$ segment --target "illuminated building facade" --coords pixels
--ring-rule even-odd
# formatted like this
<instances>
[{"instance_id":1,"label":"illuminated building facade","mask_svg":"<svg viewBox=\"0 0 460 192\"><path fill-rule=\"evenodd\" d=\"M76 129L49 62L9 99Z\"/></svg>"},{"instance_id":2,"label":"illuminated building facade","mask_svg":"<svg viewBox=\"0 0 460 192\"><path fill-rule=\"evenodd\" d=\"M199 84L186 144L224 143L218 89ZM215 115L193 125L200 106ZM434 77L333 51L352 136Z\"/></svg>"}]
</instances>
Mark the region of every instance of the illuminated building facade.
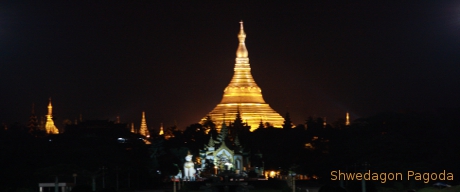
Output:
<instances>
[{"instance_id":1,"label":"illuminated building facade","mask_svg":"<svg viewBox=\"0 0 460 192\"><path fill-rule=\"evenodd\" d=\"M212 134L210 134L210 138L208 143L204 149L200 150L201 167L204 171L205 167L206 161L213 164L215 171L236 170L234 171L238 174L246 168L246 166L249 166L248 160L243 161L243 148L239 142L238 136L231 142L228 138L229 134L229 130L224 122L221 126L221 131L215 141ZM226 143L228 142L234 147L229 148Z\"/></svg>"},{"instance_id":2,"label":"illuminated building facade","mask_svg":"<svg viewBox=\"0 0 460 192\"><path fill-rule=\"evenodd\" d=\"M244 33L243 22L240 22L240 31L238 35L239 43L236 53L236 61L234 69L234 74L228 86L225 88L223 97L220 103L208 114L217 125L221 125L222 123L231 121L239 111L244 122L251 126L251 131L254 131L258 126L261 121L270 123L274 127L282 127L284 121L283 117L269 106L263 99L261 89L255 82L251 74L251 70L249 62L248 53L245 43L246 34ZM202 120L206 120L206 116Z\"/></svg>"},{"instance_id":3,"label":"illuminated building facade","mask_svg":"<svg viewBox=\"0 0 460 192\"><path fill-rule=\"evenodd\" d=\"M48 134L59 134L59 131L55 125L53 119L52 112L52 108L51 97L49 100L48 110L48 114L46 116L47 118L45 126L47 135Z\"/></svg>"}]
</instances>

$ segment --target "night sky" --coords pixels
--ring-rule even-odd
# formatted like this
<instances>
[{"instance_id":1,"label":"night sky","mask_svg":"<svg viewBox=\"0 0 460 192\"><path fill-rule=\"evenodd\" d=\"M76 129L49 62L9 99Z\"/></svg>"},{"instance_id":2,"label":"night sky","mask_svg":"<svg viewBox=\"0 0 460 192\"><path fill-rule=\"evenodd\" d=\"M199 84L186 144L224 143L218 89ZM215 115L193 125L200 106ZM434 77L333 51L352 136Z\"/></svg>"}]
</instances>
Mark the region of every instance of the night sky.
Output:
<instances>
[{"instance_id":1,"label":"night sky","mask_svg":"<svg viewBox=\"0 0 460 192\"><path fill-rule=\"evenodd\" d=\"M350 111L352 120L385 111L427 111L440 108L460 108L460 1L382 1L378 3L371 1L303 1L284 3L270 3L265 1L200 3L193 1L151 1L102 2L70 1L40 2L35 1L0 3L0 123L11 124L15 122L27 124L33 102L36 106L36 115L46 115L49 96L53 101L55 121L59 128L65 119L75 120L81 113L84 119L114 119L119 114L122 122L133 122L139 127L142 113L145 109L148 127L158 128L161 122L170 127L176 121L181 129L200 120L220 102L224 89L232 78L236 48L238 44L239 21L243 19L253 77L261 88L266 102L282 115L289 111L295 124L300 124L309 116L327 117L328 123L343 117L346 111Z\"/></svg>"}]
</instances>

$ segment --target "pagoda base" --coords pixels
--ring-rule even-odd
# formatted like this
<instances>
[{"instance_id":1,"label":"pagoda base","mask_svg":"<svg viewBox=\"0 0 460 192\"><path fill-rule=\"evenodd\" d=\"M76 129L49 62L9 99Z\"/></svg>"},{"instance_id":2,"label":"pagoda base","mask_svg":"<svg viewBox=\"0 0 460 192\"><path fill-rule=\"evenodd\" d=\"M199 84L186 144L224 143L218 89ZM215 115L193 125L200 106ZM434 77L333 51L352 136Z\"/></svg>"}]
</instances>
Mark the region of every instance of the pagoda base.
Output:
<instances>
[{"instance_id":1,"label":"pagoda base","mask_svg":"<svg viewBox=\"0 0 460 192\"><path fill-rule=\"evenodd\" d=\"M225 123L233 122L239 110L242 121L250 126L251 126L250 132L256 130L259 126L260 122L267 123L276 128L281 128L284 122L284 118L274 110L266 103L227 103L223 104L219 104L208 114L214 122L219 128L225 120ZM206 120L205 116L202 120Z\"/></svg>"}]
</instances>

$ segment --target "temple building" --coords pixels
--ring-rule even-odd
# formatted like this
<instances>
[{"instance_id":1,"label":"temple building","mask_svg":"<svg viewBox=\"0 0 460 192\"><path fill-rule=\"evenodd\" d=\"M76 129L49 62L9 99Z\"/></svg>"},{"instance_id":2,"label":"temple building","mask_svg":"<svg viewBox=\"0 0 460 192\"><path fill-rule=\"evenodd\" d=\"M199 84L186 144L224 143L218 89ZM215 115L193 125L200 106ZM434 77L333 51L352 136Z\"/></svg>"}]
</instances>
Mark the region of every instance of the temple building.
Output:
<instances>
[{"instance_id":1,"label":"temple building","mask_svg":"<svg viewBox=\"0 0 460 192\"><path fill-rule=\"evenodd\" d=\"M245 169L245 165L248 165L248 160L243 161L243 148L239 142L238 135L234 138L233 142L229 141L229 130L224 122L221 127L221 131L215 140L212 134L210 134L210 138L208 143L203 150L200 151L202 169L205 169L206 164L206 160L210 163L215 166L216 171L233 170L237 173L239 173ZM231 150L227 143L231 143L233 147Z\"/></svg>"},{"instance_id":2,"label":"temple building","mask_svg":"<svg viewBox=\"0 0 460 192\"><path fill-rule=\"evenodd\" d=\"M52 112L52 108L51 97L49 100L48 110L48 114L46 116L47 118L45 126L47 135L48 134L59 134L59 131L55 125L53 119Z\"/></svg>"},{"instance_id":3,"label":"temple building","mask_svg":"<svg viewBox=\"0 0 460 192\"><path fill-rule=\"evenodd\" d=\"M225 123L224 121L221 125L221 130L218 134L214 129L209 132L209 139L207 144L200 150L201 170L217 174L227 170L233 171L237 174L242 174L244 170L246 172L253 171L256 173L263 173L264 168L263 163L262 154L259 153L255 154L251 154L248 144L250 139L250 127L243 123L239 112L237 111L236 117L233 122ZM210 119L207 119L209 124Z\"/></svg>"},{"instance_id":4,"label":"temple building","mask_svg":"<svg viewBox=\"0 0 460 192\"><path fill-rule=\"evenodd\" d=\"M217 125L222 125L223 122L229 122L237 113L239 111L244 122L251 127L251 132L258 128L260 121L262 121L270 124L271 126L281 128L285 119L264 101L260 87L255 82L251 74L251 70L249 62L248 53L245 43L246 35L243 26L243 22L240 22L240 31L238 35L239 43L236 53L236 62L234 68L234 74L229 84L225 89L221 102L208 114ZM205 116L202 120L203 122L206 118Z\"/></svg>"}]
</instances>

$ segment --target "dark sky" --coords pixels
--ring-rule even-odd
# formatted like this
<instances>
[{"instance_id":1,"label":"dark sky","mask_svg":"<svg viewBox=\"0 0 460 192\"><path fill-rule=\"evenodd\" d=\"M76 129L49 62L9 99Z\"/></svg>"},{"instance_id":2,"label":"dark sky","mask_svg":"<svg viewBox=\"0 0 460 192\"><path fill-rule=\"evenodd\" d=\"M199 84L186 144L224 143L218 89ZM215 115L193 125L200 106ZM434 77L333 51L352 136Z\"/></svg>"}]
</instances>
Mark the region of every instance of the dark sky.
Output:
<instances>
[{"instance_id":1,"label":"dark sky","mask_svg":"<svg viewBox=\"0 0 460 192\"><path fill-rule=\"evenodd\" d=\"M217 105L232 76L240 20L244 21L252 73L267 102L283 116L289 110L295 124L301 123L310 115L327 116L329 123L343 117L346 111L350 111L352 119L369 116L382 111L422 111L440 108L460 107L460 1L352 1L302 1L285 3L269 3L265 1L201 3L193 1L111 1L102 3L98 1L69 1L41 3L35 1L0 3L0 121L9 124L15 122L26 123L30 115L31 105L35 102L37 115L45 115L48 98L52 97L56 122L58 126L66 119L74 120L81 113L84 119L114 119L119 114L122 121L140 124L141 112L145 109L148 126L158 128L161 121L168 127L176 121L181 128L198 121Z\"/></svg>"}]
</instances>

